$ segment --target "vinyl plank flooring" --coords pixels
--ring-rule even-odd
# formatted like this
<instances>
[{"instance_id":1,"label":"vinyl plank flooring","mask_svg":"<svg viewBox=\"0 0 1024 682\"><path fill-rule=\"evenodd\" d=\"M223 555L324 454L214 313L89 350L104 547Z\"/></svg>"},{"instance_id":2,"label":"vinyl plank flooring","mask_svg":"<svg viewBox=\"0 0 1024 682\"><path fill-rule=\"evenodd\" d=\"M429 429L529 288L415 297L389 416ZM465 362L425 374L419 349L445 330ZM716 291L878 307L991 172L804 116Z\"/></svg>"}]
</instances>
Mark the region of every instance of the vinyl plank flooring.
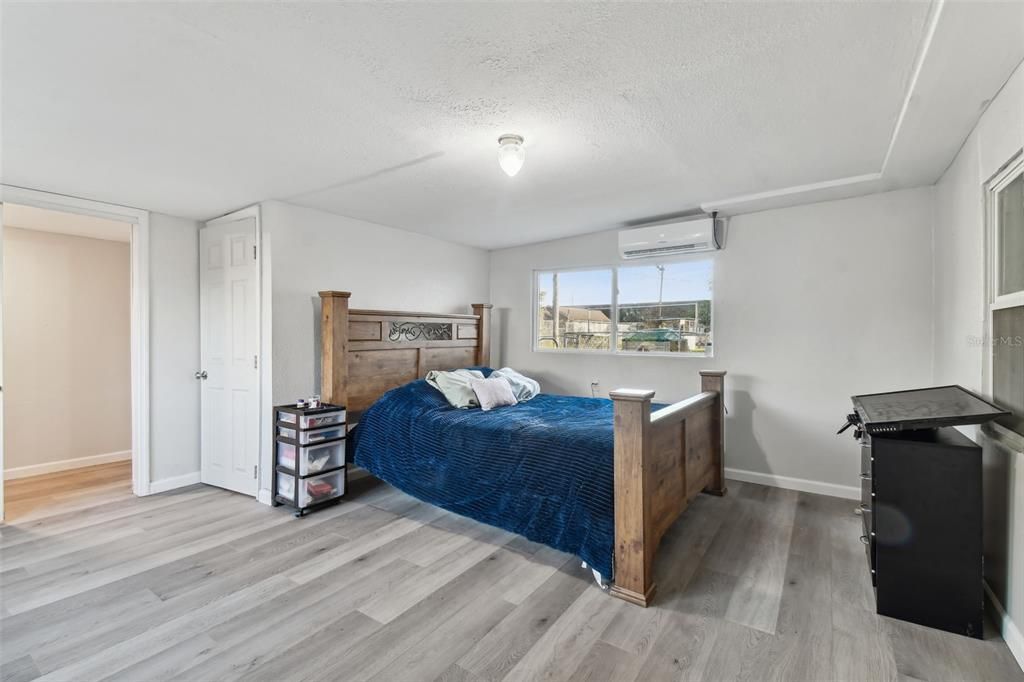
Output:
<instances>
[{"instance_id":1,"label":"vinyl plank flooring","mask_svg":"<svg viewBox=\"0 0 1024 682\"><path fill-rule=\"evenodd\" d=\"M796 504L797 493L786 490L749 486L742 489L748 495L735 502L736 512L729 523L725 524L707 551L705 563L711 569L737 578L724 618L774 635L779 612Z\"/></svg>"},{"instance_id":2,"label":"vinyl plank flooring","mask_svg":"<svg viewBox=\"0 0 1024 682\"><path fill-rule=\"evenodd\" d=\"M490 555L367 638L341 653L337 665L327 666L313 676L314 680L334 680L343 678L351 682L370 679L397 657L421 640L463 608L473 603L490 588L495 581L515 568L513 553L499 548Z\"/></svg>"},{"instance_id":3,"label":"vinyl plank flooring","mask_svg":"<svg viewBox=\"0 0 1024 682\"><path fill-rule=\"evenodd\" d=\"M590 589L583 592L563 613L509 672L504 679L510 682L532 680L544 680L567 679L577 669L608 624L620 609L630 606L619 600L615 603L610 603L608 595L597 589Z\"/></svg>"},{"instance_id":4,"label":"vinyl plank flooring","mask_svg":"<svg viewBox=\"0 0 1024 682\"><path fill-rule=\"evenodd\" d=\"M832 649L830 678L838 681L877 680L881 682L895 682L900 679L891 642L882 617L856 607L836 603L832 610Z\"/></svg>"},{"instance_id":5,"label":"vinyl plank flooring","mask_svg":"<svg viewBox=\"0 0 1024 682\"><path fill-rule=\"evenodd\" d=\"M207 634L217 645L177 676L181 680L234 680L248 677L251 672L269 661L278 650L293 647L358 608L361 603L406 581L414 574L415 566L397 559L383 567L348 580L338 576L333 586L318 590L306 590L299 586L284 592L272 599L209 630Z\"/></svg>"},{"instance_id":6,"label":"vinyl plank flooring","mask_svg":"<svg viewBox=\"0 0 1024 682\"><path fill-rule=\"evenodd\" d=\"M548 630L558 618L583 592L591 587L587 576L567 570L576 563L573 558L566 563L533 592L499 624L478 641L457 661L460 667L478 679L489 680L501 680Z\"/></svg>"},{"instance_id":7,"label":"vinyl plank flooring","mask_svg":"<svg viewBox=\"0 0 1024 682\"><path fill-rule=\"evenodd\" d=\"M38 678L40 674L31 656L27 654L0 664L0 680L7 682L26 682Z\"/></svg>"},{"instance_id":8,"label":"vinyl plank flooring","mask_svg":"<svg viewBox=\"0 0 1024 682\"><path fill-rule=\"evenodd\" d=\"M501 599L497 592L493 590L474 603L466 606L404 651L373 677L376 682L390 682L394 680L417 679L431 679L442 674L453 660L472 647L476 641L487 634L514 609L514 605Z\"/></svg>"},{"instance_id":9,"label":"vinyl plank flooring","mask_svg":"<svg viewBox=\"0 0 1024 682\"><path fill-rule=\"evenodd\" d=\"M1024 675L1001 640L981 640L954 635L915 624L884 617L877 616L888 634L897 671L900 675L925 680L964 679L991 681L1024 679Z\"/></svg>"},{"instance_id":10,"label":"vinyl plank flooring","mask_svg":"<svg viewBox=\"0 0 1024 682\"><path fill-rule=\"evenodd\" d=\"M597 641L591 648L587 655L569 678L570 682L610 682L620 680L630 680L635 679L641 664L641 658L603 641Z\"/></svg>"},{"instance_id":11,"label":"vinyl plank flooring","mask_svg":"<svg viewBox=\"0 0 1024 682\"><path fill-rule=\"evenodd\" d=\"M438 589L493 554L495 550L513 537L510 533L497 529L488 528L472 534L473 542L471 547L452 552L420 571L410 579L387 593L381 594L360 608L363 613L383 623L390 622Z\"/></svg>"},{"instance_id":12,"label":"vinyl plank flooring","mask_svg":"<svg viewBox=\"0 0 1024 682\"><path fill-rule=\"evenodd\" d=\"M683 593L678 596L665 611L657 635L643 653L643 664L635 680L668 679L698 680L703 679L720 634L746 630L744 626L736 625L724 619L732 589L737 579L732 576L702 568L692 579Z\"/></svg>"},{"instance_id":13,"label":"vinyl plank flooring","mask_svg":"<svg viewBox=\"0 0 1024 682\"><path fill-rule=\"evenodd\" d=\"M284 680L306 680L311 678L326 664L338 664L337 653L352 647L355 643L364 639L381 628L382 624L356 610L341 616L330 624L311 634L303 640L289 647L277 647L269 653L271 657L248 672L245 679L249 682L280 682Z\"/></svg>"},{"instance_id":14,"label":"vinyl plank flooring","mask_svg":"<svg viewBox=\"0 0 1024 682\"><path fill-rule=\"evenodd\" d=\"M654 604L646 610L612 598L599 589L577 558L424 504L368 476L355 477L346 501L302 519L228 492L200 485L136 500L125 485L96 472L85 478L93 492L50 483L49 506L35 508L0 531L0 680L255 681L276 682L338 680L482 682L496 680L585 680L617 682L676 680L1024 680L1002 639L973 640L877 616L851 501L732 482L727 497L699 496L663 539L654 573L658 588Z\"/></svg>"}]
</instances>

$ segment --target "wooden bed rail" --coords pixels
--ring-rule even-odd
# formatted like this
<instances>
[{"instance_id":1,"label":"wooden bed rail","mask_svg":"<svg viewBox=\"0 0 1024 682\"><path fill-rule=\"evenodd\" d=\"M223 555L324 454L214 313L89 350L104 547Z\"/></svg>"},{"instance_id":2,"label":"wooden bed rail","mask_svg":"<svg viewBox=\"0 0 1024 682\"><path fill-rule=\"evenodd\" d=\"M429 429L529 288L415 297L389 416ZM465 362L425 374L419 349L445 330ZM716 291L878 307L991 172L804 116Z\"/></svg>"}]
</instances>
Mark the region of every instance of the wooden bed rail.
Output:
<instances>
[{"instance_id":1,"label":"wooden bed rail","mask_svg":"<svg viewBox=\"0 0 1024 682\"><path fill-rule=\"evenodd\" d=\"M651 402L656 392L650 390L620 389L610 393L614 407L615 554L615 580L610 594L633 603L647 607L654 595L653 564L657 548L665 532L700 491L722 496L725 492L724 471L724 371L701 371L701 393L652 413Z\"/></svg>"}]
</instances>

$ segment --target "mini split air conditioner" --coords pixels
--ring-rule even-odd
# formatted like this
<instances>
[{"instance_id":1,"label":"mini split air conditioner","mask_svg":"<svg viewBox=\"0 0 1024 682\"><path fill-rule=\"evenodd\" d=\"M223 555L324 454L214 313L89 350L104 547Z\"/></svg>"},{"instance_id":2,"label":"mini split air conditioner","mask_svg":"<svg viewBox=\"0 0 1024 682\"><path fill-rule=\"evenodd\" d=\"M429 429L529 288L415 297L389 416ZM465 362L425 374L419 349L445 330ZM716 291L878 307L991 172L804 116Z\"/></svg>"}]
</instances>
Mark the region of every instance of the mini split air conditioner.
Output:
<instances>
[{"instance_id":1,"label":"mini split air conditioner","mask_svg":"<svg viewBox=\"0 0 1024 682\"><path fill-rule=\"evenodd\" d=\"M620 256L624 259L633 259L676 255L717 250L721 248L721 222L713 217L698 218L639 227L620 231L618 235Z\"/></svg>"}]
</instances>

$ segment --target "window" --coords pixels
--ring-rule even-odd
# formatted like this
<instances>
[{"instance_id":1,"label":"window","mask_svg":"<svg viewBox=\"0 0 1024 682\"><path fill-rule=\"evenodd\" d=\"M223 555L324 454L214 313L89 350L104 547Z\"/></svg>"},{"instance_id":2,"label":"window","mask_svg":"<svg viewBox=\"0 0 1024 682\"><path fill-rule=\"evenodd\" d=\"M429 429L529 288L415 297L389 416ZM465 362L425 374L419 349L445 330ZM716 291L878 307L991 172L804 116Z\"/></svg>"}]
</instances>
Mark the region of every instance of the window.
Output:
<instances>
[{"instance_id":1,"label":"window","mask_svg":"<svg viewBox=\"0 0 1024 682\"><path fill-rule=\"evenodd\" d=\"M590 351L629 354L710 355L712 347L712 301L713 261L709 258L682 262L633 265L602 268L537 272L535 283L535 322L534 349L542 351Z\"/></svg>"},{"instance_id":2,"label":"window","mask_svg":"<svg viewBox=\"0 0 1024 682\"><path fill-rule=\"evenodd\" d=\"M1024 158L1012 165L992 182L989 189L990 258L989 334L989 383L993 400L1002 407L1014 413L997 421L998 426L1024 437Z\"/></svg>"},{"instance_id":3,"label":"window","mask_svg":"<svg viewBox=\"0 0 1024 682\"><path fill-rule=\"evenodd\" d=\"M584 270L538 273L537 282L537 349L608 350L611 346L612 270Z\"/></svg>"}]
</instances>

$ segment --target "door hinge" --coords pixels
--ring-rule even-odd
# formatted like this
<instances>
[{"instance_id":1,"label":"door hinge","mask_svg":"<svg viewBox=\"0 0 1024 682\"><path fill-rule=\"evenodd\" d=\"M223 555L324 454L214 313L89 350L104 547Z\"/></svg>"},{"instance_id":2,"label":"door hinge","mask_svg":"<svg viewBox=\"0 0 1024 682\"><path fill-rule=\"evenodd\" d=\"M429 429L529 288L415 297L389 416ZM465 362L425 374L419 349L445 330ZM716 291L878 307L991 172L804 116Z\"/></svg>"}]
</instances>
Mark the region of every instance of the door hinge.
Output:
<instances>
[{"instance_id":1,"label":"door hinge","mask_svg":"<svg viewBox=\"0 0 1024 682\"><path fill-rule=\"evenodd\" d=\"M254 355L254 369L258 369L258 355Z\"/></svg>"},{"instance_id":2,"label":"door hinge","mask_svg":"<svg viewBox=\"0 0 1024 682\"><path fill-rule=\"evenodd\" d=\"M254 465L253 472L253 476L255 480L258 476L257 472L258 470L258 465Z\"/></svg>"},{"instance_id":3,"label":"door hinge","mask_svg":"<svg viewBox=\"0 0 1024 682\"><path fill-rule=\"evenodd\" d=\"M257 248L255 244L253 247L253 255L255 261L257 258Z\"/></svg>"}]
</instances>

